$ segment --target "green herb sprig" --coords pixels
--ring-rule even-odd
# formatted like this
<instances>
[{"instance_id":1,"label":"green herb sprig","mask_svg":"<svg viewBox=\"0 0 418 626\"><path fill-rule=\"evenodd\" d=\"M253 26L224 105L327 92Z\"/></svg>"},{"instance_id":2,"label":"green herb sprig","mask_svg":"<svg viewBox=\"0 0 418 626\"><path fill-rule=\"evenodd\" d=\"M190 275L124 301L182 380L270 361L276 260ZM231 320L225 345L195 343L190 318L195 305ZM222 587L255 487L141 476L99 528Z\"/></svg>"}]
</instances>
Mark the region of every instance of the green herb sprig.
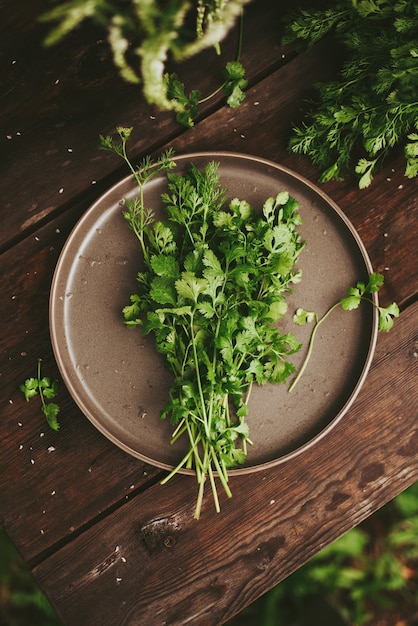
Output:
<instances>
[{"instance_id":1,"label":"green herb sprig","mask_svg":"<svg viewBox=\"0 0 418 626\"><path fill-rule=\"evenodd\" d=\"M313 351L315 337L319 328L331 314L335 310L340 307L344 310L348 311L357 309L362 301L367 301L377 308L379 316L378 319L378 330L388 332L393 326L394 318L398 317L400 313L398 305L394 302L387 307L383 307L376 303L369 295L378 292L379 288L384 284L384 276L378 273L371 273L367 284L363 282L358 282L355 287L348 288L348 295L344 297L333 305L319 318L315 312L307 311L302 308L298 308L293 317L293 321L298 325L302 326L308 323L314 323L314 327L311 334L306 355L302 365L297 375L289 388L289 393L293 390L300 380L304 373L308 364Z\"/></svg>"},{"instance_id":2,"label":"green herb sprig","mask_svg":"<svg viewBox=\"0 0 418 626\"><path fill-rule=\"evenodd\" d=\"M27 378L24 383L19 386L20 390L24 393L27 403L32 398L39 395L41 402L41 409L45 416L48 424L53 430L58 431L60 427L57 417L60 409L58 404L47 401L55 398L58 392L58 381L53 380L49 377L41 376L41 360L39 358L37 368L37 378Z\"/></svg>"},{"instance_id":3,"label":"green herb sprig","mask_svg":"<svg viewBox=\"0 0 418 626\"><path fill-rule=\"evenodd\" d=\"M214 47L219 54L220 44L237 21L241 20L237 58L234 63L241 66L237 76L237 65L226 65L224 83L214 93L224 89L230 106L234 106L243 96L242 88L247 84L242 74L244 70L239 63L239 52L242 40L242 14L244 6L251 0L197 0L193 3L186 0L167 0L162 3L157 1L116 3L105 0L66 0L43 13L40 19L53 25L45 40L47 47L56 44L86 20L93 21L106 32L114 63L123 79L128 82L141 85L145 100L163 110L170 110L176 113L178 121L187 126L192 126L198 110L198 104L209 98L200 99L200 93L193 89L188 97L185 93L185 87L175 73L170 74L165 70L168 60L178 63L195 55L207 48Z\"/></svg>"},{"instance_id":4,"label":"green herb sprig","mask_svg":"<svg viewBox=\"0 0 418 626\"><path fill-rule=\"evenodd\" d=\"M330 33L342 44L345 54L339 80L317 84L318 98L312 103L303 123L295 127L289 144L290 150L298 154L306 154L321 170L320 181L325 182L334 179L340 179L353 170L357 176L360 189L368 187L385 159L395 146L403 144L405 159L405 175L411 179L418 175L418 4L416 0L339 0L322 9L310 9L297 10L289 14L284 42L297 41L309 46Z\"/></svg>"}]
</instances>

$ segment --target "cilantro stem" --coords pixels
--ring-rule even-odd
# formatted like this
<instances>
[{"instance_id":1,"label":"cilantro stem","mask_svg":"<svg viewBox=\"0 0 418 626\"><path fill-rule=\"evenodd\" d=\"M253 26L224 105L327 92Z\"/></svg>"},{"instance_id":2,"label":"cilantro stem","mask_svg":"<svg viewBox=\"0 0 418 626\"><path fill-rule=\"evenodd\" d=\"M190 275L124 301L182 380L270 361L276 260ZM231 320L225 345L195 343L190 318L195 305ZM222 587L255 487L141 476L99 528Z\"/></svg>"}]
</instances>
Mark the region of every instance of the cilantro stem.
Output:
<instances>
[{"instance_id":1,"label":"cilantro stem","mask_svg":"<svg viewBox=\"0 0 418 626\"><path fill-rule=\"evenodd\" d=\"M292 392L300 380L304 373L311 357L313 350L314 341L319 327L328 317L333 311L340 306L340 302L337 302L327 310L320 320L315 312L315 325L311 334L306 355L301 367L296 377L290 386L287 392Z\"/></svg>"},{"instance_id":2,"label":"cilantro stem","mask_svg":"<svg viewBox=\"0 0 418 626\"><path fill-rule=\"evenodd\" d=\"M298 309L293 319L297 324L302 325L315 319L315 325L311 335L306 355L301 368L297 376L288 389L289 393L294 389L302 376L306 368L312 353L314 340L319 327L336 308L340 307L345 311L357 309L363 300L373 305L378 312L379 316L378 321L378 331L389 331L393 325L393 318L398 317L400 313L398 305L394 302L386 307L382 307L374 300L365 294L369 294L376 293L384 282L384 278L381 274L375 273L371 273L367 283L357 282L357 285L348 289L348 295L342 298L327 310L320 320L315 312L308 312L303 309Z\"/></svg>"},{"instance_id":3,"label":"cilantro stem","mask_svg":"<svg viewBox=\"0 0 418 626\"><path fill-rule=\"evenodd\" d=\"M235 61L239 63L241 55L243 42L243 27L244 17L242 9L239 21L239 27L238 38L237 49ZM228 80L225 80L220 86L208 95L198 100L197 104L200 105L210 100L224 89L227 84Z\"/></svg>"}]
</instances>

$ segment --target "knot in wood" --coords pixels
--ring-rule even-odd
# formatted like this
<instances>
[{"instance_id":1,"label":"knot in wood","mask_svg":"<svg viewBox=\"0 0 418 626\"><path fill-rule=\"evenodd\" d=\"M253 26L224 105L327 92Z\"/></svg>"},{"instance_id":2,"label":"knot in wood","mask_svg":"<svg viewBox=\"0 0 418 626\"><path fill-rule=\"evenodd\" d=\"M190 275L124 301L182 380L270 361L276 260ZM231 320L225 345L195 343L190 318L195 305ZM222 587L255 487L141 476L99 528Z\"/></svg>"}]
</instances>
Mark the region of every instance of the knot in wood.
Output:
<instances>
[{"instance_id":1,"label":"knot in wood","mask_svg":"<svg viewBox=\"0 0 418 626\"><path fill-rule=\"evenodd\" d=\"M180 525L176 519L168 518L160 518L152 520L141 527L139 533L142 540L149 554L152 554L160 551L166 548L172 548L176 545L178 536L181 529Z\"/></svg>"},{"instance_id":2,"label":"knot in wood","mask_svg":"<svg viewBox=\"0 0 418 626\"><path fill-rule=\"evenodd\" d=\"M170 535L169 535L164 538L164 546L168 548L172 548L176 544L176 540L174 536Z\"/></svg>"}]
</instances>

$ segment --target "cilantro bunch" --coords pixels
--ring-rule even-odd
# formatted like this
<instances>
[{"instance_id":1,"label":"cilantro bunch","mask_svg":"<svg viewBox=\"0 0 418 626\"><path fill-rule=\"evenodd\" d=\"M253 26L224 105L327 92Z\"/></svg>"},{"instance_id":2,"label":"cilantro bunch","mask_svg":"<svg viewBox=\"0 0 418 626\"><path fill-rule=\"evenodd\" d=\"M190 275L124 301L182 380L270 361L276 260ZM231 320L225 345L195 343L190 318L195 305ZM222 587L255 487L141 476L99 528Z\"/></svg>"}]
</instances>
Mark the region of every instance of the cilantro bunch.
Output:
<instances>
[{"instance_id":1,"label":"cilantro bunch","mask_svg":"<svg viewBox=\"0 0 418 626\"><path fill-rule=\"evenodd\" d=\"M206 478L210 480L216 509L220 509L215 481L215 472L229 497L228 468L244 462L251 439L247 422L248 404L253 384L283 383L296 370L288 358L301 347L292 334L282 333L276 323L287 311L285 295L300 278L300 272L294 267L304 245L296 227L301 223L297 203L285 190L266 200L260 214L245 201L234 198L228 201L226 190L219 185L218 164L211 160L202 171L191 165L184 176L167 171L168 191L161 196L167 218L163 221L155 219L152 211L144 206L142 169L135 175L141 191L135 200L126 200L125 217L138 238L143 257L143 267L138 274L138 289L122 312L127 326L141 326L143 333L153 333L157 350L164 356L173 376L168 400L160 415L173 423L172 443L184 436L188 441L188 451L164 482L183 467L195 469L199 487L195 515L199 518ZM129 129L119 129L122 140L117 152L123 156ZM105 147L110 150L112 144L104 139ZM168 170L171 161L163 159Z\"/></svg>"},{"instance_id":2,"label":"cilantro bunch","mask_svg":"<svg viewBox=\"0 0 418 626\"><path fill-rule=\"evenodd\" d=\"M388 154L397 145L403 146L405 158L405 175L410 178L417 176L418 170L418 0L340 0L320 9L299 9L290 13L287 19L287 29L284 41L298 41L310 46L330 33L340 42L345 54L339 80L317 84L318 96L307 113L303 124L294 128L289 147L295 153L308 155L322 170L320 182L341 178L353 168L359 179L359 188L370 186L374 175Z\"/></svg>"}]
</instances>

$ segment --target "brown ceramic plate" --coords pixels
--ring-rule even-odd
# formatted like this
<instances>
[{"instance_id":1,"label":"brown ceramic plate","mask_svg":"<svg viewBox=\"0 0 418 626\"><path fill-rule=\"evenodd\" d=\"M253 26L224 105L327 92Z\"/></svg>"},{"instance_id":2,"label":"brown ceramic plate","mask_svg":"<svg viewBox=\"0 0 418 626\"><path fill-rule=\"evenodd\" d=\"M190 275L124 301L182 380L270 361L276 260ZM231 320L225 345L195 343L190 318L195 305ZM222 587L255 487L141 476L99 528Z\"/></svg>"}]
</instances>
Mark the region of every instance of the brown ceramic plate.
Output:
<instances>
[{"instance_id":1,"label":"brown ceramic plate","mask_svg":"<svg viewBox=\"0 0 418 626\"><path fill-rule=\"evenodd\" d=\"M158 467L168 469L176 465L184 451L181 443L170 446L171 425L159 418L159 413L166 401L171 377L155 349L152 337L144 337L139 328L129 329L124 325L121 311L136 290L136 275L140 265L139 244L122 216L123 198L135 196L137 189L132 177L128 177L113 187L90 208L78 223L66 242L58 262L52 285L50 303L50 325L53 348L64 382L79 407L98 430L128 453ZM373 306L365 304L355 311L347 312L337 309L321 328L309 366L293 392L289 394L287 385L269 385L257 388L252 393L248 421L253 442L245 466L235 469L230 473L246 473L280 463L302 452L321 438L345 415L361 387L371 362L377 335L377 316ZM366 280L372 269L366 251L355 230L342 212L324 193L302 177L270 161L235 153L218 152L190 154L176 158L176 172L182 173L190 162L201 168L211 160L218 161L221 184L229 190L230 196L245 199L260 211L264 200L284 189L299 201L303 224L301 234L307 245L300 258L303 279L289 298L289 313L282 324L284 330L292 332L306 346L312 328L295 326L292 320L294 309L301 307L322 314L359 280ZM166 189L166 179L164 174L152 180L146 187L146 203L158 213L162 205L159 195ZM305 348L292 359L297 368L305 353Z\"/></svg>"}]
</instances>

